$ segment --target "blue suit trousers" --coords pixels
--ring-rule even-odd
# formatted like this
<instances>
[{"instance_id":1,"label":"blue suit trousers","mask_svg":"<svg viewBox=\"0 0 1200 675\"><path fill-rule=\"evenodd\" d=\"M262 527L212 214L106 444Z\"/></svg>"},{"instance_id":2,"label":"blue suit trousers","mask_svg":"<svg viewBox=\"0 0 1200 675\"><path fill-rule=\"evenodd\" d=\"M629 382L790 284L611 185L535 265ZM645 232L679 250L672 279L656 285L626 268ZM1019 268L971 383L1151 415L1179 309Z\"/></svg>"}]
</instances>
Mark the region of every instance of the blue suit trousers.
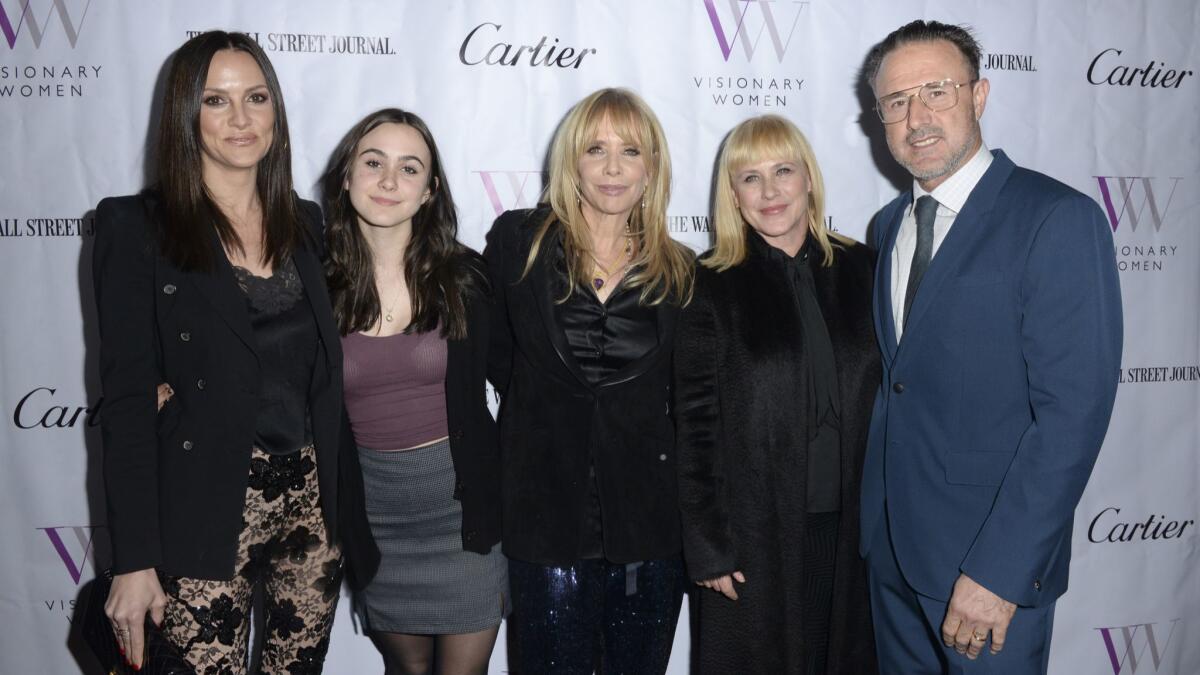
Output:
<instances>
[{"instance_id":1,"label":"blue suit trousers","mask_svg":"<svg viewBox=\"0 0 1200 675\"><path fill-rule=\"evenodd\" d=\"M1044 675L1047 671L1054 610L1054 602L1038 608L1018 607L1009 627L1005 645L999 654L991 655L989 642L975 661L969 659L941 642L941 627L949 603L917 593L906 581L896 560L886 518L876 529L876 537L868 552L869 587L876 645L881 675Z\"/></svg>"}]
</instances>

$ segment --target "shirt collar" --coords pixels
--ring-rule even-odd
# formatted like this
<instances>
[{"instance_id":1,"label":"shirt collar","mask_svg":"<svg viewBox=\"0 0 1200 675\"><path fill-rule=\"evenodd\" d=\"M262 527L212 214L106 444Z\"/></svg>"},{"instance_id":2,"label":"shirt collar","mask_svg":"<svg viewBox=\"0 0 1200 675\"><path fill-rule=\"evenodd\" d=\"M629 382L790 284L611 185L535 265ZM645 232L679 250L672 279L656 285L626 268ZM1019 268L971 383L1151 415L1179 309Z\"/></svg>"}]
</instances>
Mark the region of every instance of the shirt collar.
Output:
<instances>
[{"instance_id":1,"label":"shirt collar","mask_svg":"<svg viewBox=\"0 0 1200 675\"><path fill-rule=\"evenodd\" d=\"M980 148L968 161L931 192L924 190L914 179L912 190L913 195L912 204L909 208L910 213L918 198L925 195L931 195L941 207L955 214L961 211L970 194L986 172L993 160L993 156L985 144L981 143Z\"/></svg>"}]
</instances>

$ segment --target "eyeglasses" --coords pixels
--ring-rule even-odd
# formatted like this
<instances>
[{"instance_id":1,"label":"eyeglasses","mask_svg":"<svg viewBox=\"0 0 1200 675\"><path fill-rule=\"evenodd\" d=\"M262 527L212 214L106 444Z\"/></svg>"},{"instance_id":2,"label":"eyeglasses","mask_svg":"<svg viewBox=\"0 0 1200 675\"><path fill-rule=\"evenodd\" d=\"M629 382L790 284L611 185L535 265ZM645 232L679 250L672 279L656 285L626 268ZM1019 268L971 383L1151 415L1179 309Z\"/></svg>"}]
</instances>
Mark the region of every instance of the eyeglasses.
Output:
<instances>
[{"instance_id":1,"label":"eyeglasses","mask_svg":"<svg viewBox=\"0 0 1200 675\"><path fill-rule=\"evenodd\" d=\"M893 124L907 119L913 97L919 97L922 103L931 111L943 111L952 108L958 103L958 88L971 85L979 80L973 79L965 83L957 83L952 79L946 79L928 83L893 93L877 100L875 108L883 124Z\"/></svg>"}]
</instances>

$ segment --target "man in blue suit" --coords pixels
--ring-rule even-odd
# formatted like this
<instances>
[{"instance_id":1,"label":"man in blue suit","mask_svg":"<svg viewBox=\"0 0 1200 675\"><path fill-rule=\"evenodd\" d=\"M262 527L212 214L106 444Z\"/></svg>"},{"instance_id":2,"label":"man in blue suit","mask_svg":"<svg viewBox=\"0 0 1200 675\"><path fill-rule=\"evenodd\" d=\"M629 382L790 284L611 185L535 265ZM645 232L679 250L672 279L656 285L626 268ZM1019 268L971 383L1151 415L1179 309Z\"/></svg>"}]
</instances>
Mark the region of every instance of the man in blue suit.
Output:
<instances>
[{"instance_id":1,"label":"man in blue suit","mask_svg":"<svg viewBox=\"0 0 1200 675\"><path fill-rule=\"evenodd\" d=\"M885 375L875 403L862 487L862 552L868 562L873 616L881 670L885 673L1045 673L1055 601L1067 588L1073 516L1107 429L1118 381L1122 336L1121 298L1111 235L1099 207L1082 193L1041 174L1016 166L1002 151L988 152L979 126L990 84L979 76L980 47L967 30L938 22L915 21L895 31L873 48L865 67L892 155L913 177L913 186L877 214L874 244L879 252L873 303Z\"/></svg>"}]
</instances>

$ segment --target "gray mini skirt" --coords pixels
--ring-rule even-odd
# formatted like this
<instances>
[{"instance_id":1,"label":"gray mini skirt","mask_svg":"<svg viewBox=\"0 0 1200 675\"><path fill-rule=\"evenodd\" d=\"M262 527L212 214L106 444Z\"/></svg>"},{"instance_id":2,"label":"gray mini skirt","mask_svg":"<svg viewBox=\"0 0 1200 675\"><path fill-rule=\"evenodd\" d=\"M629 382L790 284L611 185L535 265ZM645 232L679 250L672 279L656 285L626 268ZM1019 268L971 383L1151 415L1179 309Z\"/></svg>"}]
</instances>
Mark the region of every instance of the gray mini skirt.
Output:
<instances>
[{"instance_id":1,"label":"gray mini skirt","mask_svg":"<svg viewBox=\"0 0 1200 675\"><path fill-rule=\"evenodd\" d=\"M380 451L359 447L358 452L363 474L367 515L370 528L382 555L377 574L361 594L362 617L370 630L411 634L455 634L476 632L497 625L510 611L507 563L498 543L486 556L462 549L461 526L461 505L453 497L456 479L448 439L427 446L405 451Z\"/></svg>"}]
</instances>

